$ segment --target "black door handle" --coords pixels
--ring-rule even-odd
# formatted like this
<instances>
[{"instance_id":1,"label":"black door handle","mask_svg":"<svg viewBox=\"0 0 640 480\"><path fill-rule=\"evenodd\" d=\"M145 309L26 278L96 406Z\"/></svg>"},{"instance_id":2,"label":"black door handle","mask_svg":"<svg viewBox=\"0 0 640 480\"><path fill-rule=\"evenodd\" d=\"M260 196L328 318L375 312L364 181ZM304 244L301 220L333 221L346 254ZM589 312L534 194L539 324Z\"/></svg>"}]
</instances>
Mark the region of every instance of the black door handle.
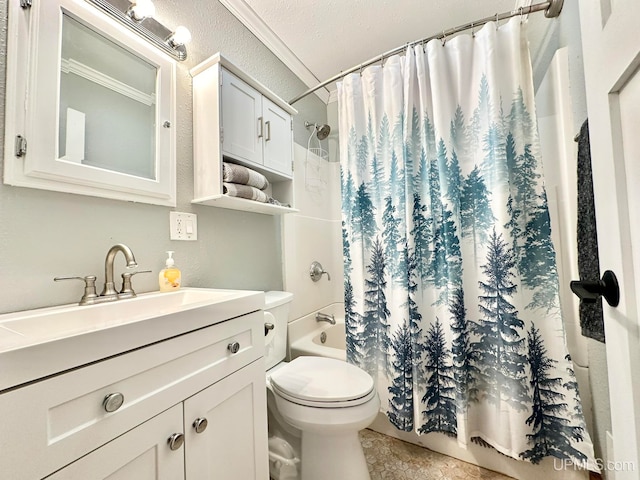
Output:
<instances>
[{"instance_id":1,"label":"black door handle","mask_svg":"<svg viewBox=\"0 0 640 480\"><path fill-rule=\"evenodd\" d=\"M620 295L618 280L614 272L608 270L604 272L601 280L595 281L570 281L570 289L579 297L582 302L589 303L595 303L600 296L603 296L609 305L613 307L618 307Z\"/></svg>"}]
</instances>

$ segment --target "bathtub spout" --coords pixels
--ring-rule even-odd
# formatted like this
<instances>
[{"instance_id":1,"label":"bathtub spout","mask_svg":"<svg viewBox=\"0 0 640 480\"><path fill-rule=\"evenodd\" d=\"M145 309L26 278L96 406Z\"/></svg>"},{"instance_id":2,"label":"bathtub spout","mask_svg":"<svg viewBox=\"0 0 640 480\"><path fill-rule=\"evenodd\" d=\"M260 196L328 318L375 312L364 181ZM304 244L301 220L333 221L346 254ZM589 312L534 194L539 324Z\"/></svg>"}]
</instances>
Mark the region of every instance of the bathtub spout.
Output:
<instances>
[{"instance_id":1,"label":"bathtub spout","mask_svg":"<svg viewBox=\"0 0 640 480\"><path fill-rule=\"evenodd\" d=\"M318 312L315 317L317 322L321 322L322 321L330 323L331 325L335 325L336 323L336 319L335 321L334 315L329 315L324 313Z\"/></svg>"}]
</instances>

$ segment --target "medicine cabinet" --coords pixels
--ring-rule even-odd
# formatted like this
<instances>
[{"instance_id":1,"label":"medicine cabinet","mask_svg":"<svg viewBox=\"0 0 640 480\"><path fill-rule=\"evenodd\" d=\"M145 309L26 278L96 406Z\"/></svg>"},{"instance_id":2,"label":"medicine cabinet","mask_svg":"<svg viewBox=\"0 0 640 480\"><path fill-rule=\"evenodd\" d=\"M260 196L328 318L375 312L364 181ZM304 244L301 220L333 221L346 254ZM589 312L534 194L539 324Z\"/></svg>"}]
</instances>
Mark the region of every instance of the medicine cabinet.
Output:
<instances>
[{"instance_id":1,"label":"medicine cabinet","mask_svg":"<svg viewBox=\"0 0 640 480\"><path fill-rule=\"evenodd\" d=\"M175 156L175 61L84 0L48 0L33 2L11 1L9 5L4 184L170 206L176 205Z\"/></svg>"}]
</instances>

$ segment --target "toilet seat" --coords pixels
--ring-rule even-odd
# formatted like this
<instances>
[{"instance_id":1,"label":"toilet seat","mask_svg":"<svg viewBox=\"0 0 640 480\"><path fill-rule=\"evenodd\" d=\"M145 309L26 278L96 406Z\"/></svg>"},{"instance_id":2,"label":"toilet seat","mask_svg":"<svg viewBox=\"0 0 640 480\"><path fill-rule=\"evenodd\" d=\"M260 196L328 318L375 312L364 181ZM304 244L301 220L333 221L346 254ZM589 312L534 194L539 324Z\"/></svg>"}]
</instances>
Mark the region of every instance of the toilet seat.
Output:
<instances>
[{"instance_id":1,"label":"toilet seat","mask_svg":"<svg viewBox=\"0 0 640 480\"><path fill-rule=\"evenodd\" d=\"M274 393L283 398L299 405L323 408L335 408L355 406L365 403L375 397L376 393L372 376L355 366L336 359L321 357L302 356L295 359L275 371L270 377L270 382Z\"/></svg>"}]
</instances>

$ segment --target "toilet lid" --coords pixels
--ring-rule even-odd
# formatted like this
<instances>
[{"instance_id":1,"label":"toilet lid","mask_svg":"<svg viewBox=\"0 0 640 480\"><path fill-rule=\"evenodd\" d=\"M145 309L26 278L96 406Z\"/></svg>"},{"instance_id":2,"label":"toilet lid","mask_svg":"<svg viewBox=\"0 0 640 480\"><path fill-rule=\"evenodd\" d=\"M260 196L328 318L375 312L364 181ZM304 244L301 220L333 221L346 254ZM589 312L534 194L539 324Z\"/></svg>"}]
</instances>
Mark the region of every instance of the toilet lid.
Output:
<instances>
[{"instance_id":1,"label":"toilet lid","mask_svg":"<svg viewBox=\"0 0 640 480\"><path fill-rule=\"evenodd\" d=\"M293 360L273 373L270 380L275 391L294 401L301 401L307 404L333 404L327 406L335 406L334 404L354 401L358 399L367 400L374 393L374 383L372 377L366 372L355 366L340 360L322 357L302 356Z\"/></svg>"}]
</instances>

